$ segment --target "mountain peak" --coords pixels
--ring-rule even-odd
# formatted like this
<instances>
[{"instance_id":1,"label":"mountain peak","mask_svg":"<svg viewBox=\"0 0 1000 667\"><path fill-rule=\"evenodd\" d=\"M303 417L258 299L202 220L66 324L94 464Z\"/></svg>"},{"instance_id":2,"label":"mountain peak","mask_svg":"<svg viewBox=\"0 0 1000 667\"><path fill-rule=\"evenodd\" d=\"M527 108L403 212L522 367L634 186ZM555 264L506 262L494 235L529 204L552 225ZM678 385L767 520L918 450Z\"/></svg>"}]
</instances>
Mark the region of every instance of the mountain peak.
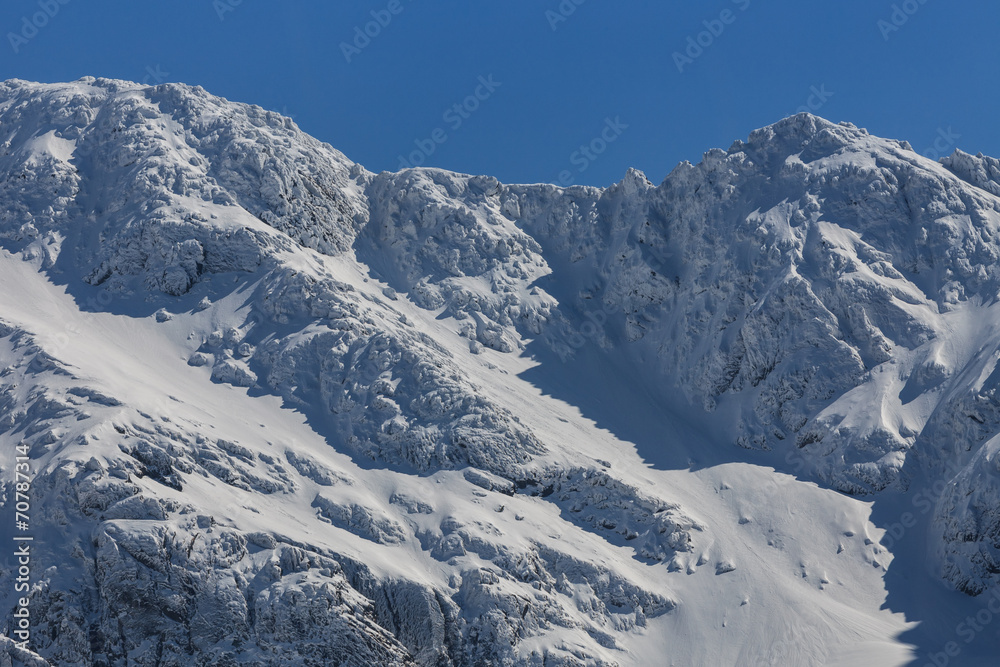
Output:
<instances>
[{"instance_id":1,"label":"mountain peak","mask_svg":"<svg viewBox=\"0 0 1000 667\"><path fill-rule=\"evenodd\" d=\"M930 612L920 602L943 580L972 597L1000 587L992 539L1000 530L1000 311L1000 161L957 151L939 164L848 124L799 113L675 169L655 188L637 168L608 188L505 184L494 178L429 168L373 174L273 112L215 97L199 88L87 78L65 84L0 83L0 283L0 338L0 438L25 448L32 466L33 619L59 633L40 633L32 648L52 663L229 664L543 665L730 664L818 663L857 643L907 652L899 636ZM918 535L932 541L934 576L909 561ZM10 555L0 563L0 603L16 607ZM981 600L946 599L963 616L981 609ZM905 511L916 528L903 538L893 523ZM802 639L804 652L789 659L788 636ZM918 481L942 492L916 496Z\"/></svg>"}]
</instances>

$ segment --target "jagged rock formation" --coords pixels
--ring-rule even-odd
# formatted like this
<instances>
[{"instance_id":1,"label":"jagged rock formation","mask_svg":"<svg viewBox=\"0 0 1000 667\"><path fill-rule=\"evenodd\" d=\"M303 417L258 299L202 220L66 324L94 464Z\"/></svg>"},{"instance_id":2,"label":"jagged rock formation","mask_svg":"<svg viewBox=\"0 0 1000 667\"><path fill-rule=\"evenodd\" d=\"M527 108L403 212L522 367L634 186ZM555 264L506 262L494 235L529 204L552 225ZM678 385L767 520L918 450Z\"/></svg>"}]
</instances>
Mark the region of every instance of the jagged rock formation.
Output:
<instances>
[{"instance_id":1,"label":"jagged rock formation","mask_svg":"<svg viewBox=\"0 0 1000 667\"><path fill-rule=\"evenodd\" d=\"M634 170L608 189L512 184L431 169L372 174L276 114L215 98L199 88L86 79L69 84L0 83L0 281L24 287L0 300L0 440L31 449L32 525L37 532L30 651L3 643L9 660L27 664L637 665L653 630L696 617L705 602L683 581L694 574L736 578L750 591L772 587L754 556L760 547L796 559L788 543L806 539L762 506L733 515L726 483L708 493L651 469L611 428L572 411L559 394L563 365L604 354L634 385L621 403L686 404L694 429L714 422L713 461L778 454L798 461L796 473L846 493L876 498L905 492L918 476L946 487L929 516L940 575L972 596L997 587L1000 492L994 445L1000 426L996 381L1000 241L1000 162L959 152L936 165L905 144L802 113L674 170L658 187ZM890 559L872 540L849 545L833 553L800 557L801 580L862 591ZM8 629L15 567L0 570ZM553 385L536 387L522 376L534 358ZM15 480L5 459L2 496L8 512ZM777 496L812 501L814 492L786 486ZM861 511L844 497L839 519ZM659 447L682 448L670 435Z\"/></svg>"}]
</instances>

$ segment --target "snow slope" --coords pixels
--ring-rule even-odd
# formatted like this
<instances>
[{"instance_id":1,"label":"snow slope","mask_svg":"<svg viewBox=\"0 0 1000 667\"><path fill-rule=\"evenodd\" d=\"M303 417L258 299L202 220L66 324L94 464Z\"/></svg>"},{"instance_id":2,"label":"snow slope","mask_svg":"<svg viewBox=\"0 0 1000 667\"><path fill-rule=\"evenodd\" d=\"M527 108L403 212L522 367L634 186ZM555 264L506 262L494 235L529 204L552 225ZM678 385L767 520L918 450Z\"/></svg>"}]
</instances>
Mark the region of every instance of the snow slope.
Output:
<instances>
[{"instance_id":1,"label":"snow slope","mask_svg":"<svg viewBox=\"0 0 1000 667\"><path fill-rule=\"evenodd\" d=\"M33 545L30 652L0 637L0 664L521 665L904 665L961 643L961 664L989 664L1000 644L994 632L958 628L999 589L1000 501L998 370L1000 187L995 159L958 153L936 164L898 143L803 113L673 171L658 187L634 170L609 189L514 184L431 169L372 174L277 114L213 97L200 88L87 78L67 84L0 83L0 430L4 517L0 537L12 545L15 445L31 446ZM13 627L15 560L0 558L0 605L8 638Z\"/></svg>"}]
</instances>

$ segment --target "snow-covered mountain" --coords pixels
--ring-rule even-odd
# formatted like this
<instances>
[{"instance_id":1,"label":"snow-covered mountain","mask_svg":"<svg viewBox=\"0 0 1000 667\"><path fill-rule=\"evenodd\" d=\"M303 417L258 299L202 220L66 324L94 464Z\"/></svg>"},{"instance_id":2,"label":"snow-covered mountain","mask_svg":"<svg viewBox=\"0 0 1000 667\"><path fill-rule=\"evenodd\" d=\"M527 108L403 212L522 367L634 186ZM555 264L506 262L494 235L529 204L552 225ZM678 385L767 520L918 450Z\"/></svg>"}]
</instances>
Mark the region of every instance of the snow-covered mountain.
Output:
<instances>
[{"instance_id":1,"label":"snow-covered mountain","mask_svg":"<svg viewBox=\"0 0 1000 667\"><path fill-rule=\"evenodd\" d=\"M903 665L958 645L963 664L988 664L1000 646L996 630L960 628L1000 587L1000 161L959 152L935 164L907 145L802 113L677 168L657 187L634 169L610 188L515 185L430 168L374 175L273 112L216 98L199 88L87 78L68 84L0 83L0 466L3 489L0 665ZM14 538L30 536L30 641L19 644L19 567ZM27 530L14 523L18 489L30 496Z\"/></svg>"}]
</instances>

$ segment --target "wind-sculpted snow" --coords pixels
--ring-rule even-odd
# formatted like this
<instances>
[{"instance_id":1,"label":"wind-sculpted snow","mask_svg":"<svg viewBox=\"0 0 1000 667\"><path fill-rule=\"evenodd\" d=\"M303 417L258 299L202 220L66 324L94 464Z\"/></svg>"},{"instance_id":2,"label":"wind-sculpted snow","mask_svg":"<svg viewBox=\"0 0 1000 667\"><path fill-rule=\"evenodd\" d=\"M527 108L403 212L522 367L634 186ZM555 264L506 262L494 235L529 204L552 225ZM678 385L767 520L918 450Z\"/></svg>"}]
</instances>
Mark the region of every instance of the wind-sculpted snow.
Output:
<instances>
[{"instance_id":1,"label":"wind-sculpted snow","mask_svg":"<svg viewBox=\"0 0 1000 667\"><path fill-rule=\"evenodd\" d=\"M964 372L972 381L961 388L947 405L935 412L918 438L918 445L929 452L937 476L933 493L935 528L935 549L940 559L942 575L959 589L975 596L995 589L1000 583L1000 561L997 550L1000 546L1000 472L997 456L1000 425L1000 374L996 365L999 357L995 334L989 337L990 343L978 351Z\"/></svg>"},{"instance_id":2,"label":"wind-sculpted snow","mask_svg":"<svg viewBox=\"0 0 1000 667\"><path fill-rule=\"evenodd\" d=\"M267 370L266 383L294 406L320 406L333 429L356 453L396 465L410 465L421 471L471 464L512 478L518 467L546 449L515 415L481 397L453 363L449 352L407 324L384 303L366 303L348 286L329 279L319 280L287 272L267 278L259 299L261 320L270 324L298 323L306 327L287 338L273 336L258 348L253 360ZM373 306L381 306L384 312L375 316ZM239 343L233 335L229 345Z\"/></svg>"},{"instance_id":3,"label":"wind-sculpted snow","mask_svg":"<svg viewBox=\"0 0 1000 667\"><path fill-rule=\"evenodd\" d=\"M967 182L994 195L1000 196L1000 160L981 154L974 156L967 154L960 150L956 150L951 156L946 157L941 160L943 166Z\"/></svg>"},{"instance_id":4,"label":"wind-sculpted snow","mask_svg":"<svg viewBox=\"0 0 1000 667\"><path fill-rule=\"evenodd\" d=\"M664 613L676 604L616 574L538 543L512 551L497 528L483 523L468 529L424 503L396 493L378 510L360 493L351 475L287 449L288 468L276 457L230 439L206 437L204 424L133 410L116 398L77 384L84 381L42 350L27 332L4 325L4 414L14 416L1 435L9 437L16 429L37 460L59 466L34 479L34 520L46 526L55 565L36 581L32 594L38 645L52 664L111 664L127 656L131 664L401 665L420 664L515 664L525 659L553 664L577 664L583 652L570 659L555 648L520 657L517 639L544 635L556 627L580 632L598 647L617 647L616 634L643 626L646 617ZM424 516L459 541L447 548L448 539L425 546L429 558L450 560L455 569L454 590L430 588L403 580L381 581L354 559L294 541L280 533L240 530L237 505L197 506L186 500L200 497L192 488L207 484L218 498L237 492L294 497L302 486L319 485L320 493L308 491L315 514L315 532L330 525L385 546L425 541L409 516ZM574 609L582 587L593 588L594 605L584 615ZM483 569L466 554L494 563L493 569Z\"/></svg>"},{"instance_id":5,"label":"wind-sculpted snow","mask_svg":"<svg viewBox=\"0 0 1000 667\"><path fill-rule=\"evenodd\" d=\"M998 555L1000 544L1000 475L997 456L998 446L997 439L993 438L980 448L971 462L942 489L935 516L940 540L936 546L942 563L942 575L959 589L971 595L977 595L996 588L1000 581L1000 559Z\"/></svg>"},{"instance_id":6,"label":"wind-sculpted snow","mask_svg":"<svg viewBox=\"0 0 1000 667\"><path fill-rule=\"evenodd\" d=\"M17 242L40 238L49 246L68 238L78 242L78 260L90 265L87 281L121 291L133 288L133 277L142 277L141 287L176 295L186 293L201 274L255 270L275 237L261 234L249 221L258 220L287 235L294 242L330 255L348 249L366 213L361 195L350 174L354 166L339 153L300 132L289 120L256 107L231 104L197 89L167 84L153 88L102 79L85 79L72 85L41 88L17 81L3 83L0 96L9 101L3 112L3 126L16 130L6 136L0 168L5 206L0 222L0 234Z\"/></svg>"},{"instance_id":7,"label":"wind-sculpted snow","mask_svg":"<svg viewBox=\"0 0 1000 667\"><path fill-rule=\"evenodd\" d=\"M436 170L411 170L397 174L380 174L372 179L366 191L371 203L371 219L358 246L359 256L395 291L405 292L418 306L442 312L462 323L462 335L481 345L502 352L514 352L519 346L518 331L537 336L545 327L557 302L540 289L527 287L549 271L537 242L514 225L509 189L490 177L469 177Z\"/></svg>"},{"instance_id":8,"label":"wind-sculpted snow","mask_svg":"<svg viewBox=\"0 0 1000 667\"><path fill-rule=\"evenodd\" d=\"M327 254L337 254L350 248L355 235L367 219L367 207L354 178L363 171L334 149L301 132L290 119L254 106L234 105L201 90L167 84L153 88L147 94L160 113L169 116L183 133L182 139L193 152L202 155L199 165L204 168L204 180L221 190L220 197L230 196L235 204L305 247Z\"/></svg>"},{"instance_id":9,"label":"wind-sculpted snow","mask_svg":"<svg viewBox=\"0 0 1000 667\"><path fill-rule=\"evenodd\" d=\"M187 528L171 529L156 524L145 527L106 522L97 538L95 574L101 594L100 606L110 626L103 634L113 642L120 637L133 638L159 637L156 646L142 640L135 645L105 647L109 653L129 653L137 664L185 663L194 652L199 664L257 661L261 664L368 664L413 665L405 648L377 623L372 602L351 588L337 562L306 553L295 547L280 547L250 556L246 539L240 534L210 526L200 526L192 519Z\"/></svg>"},{"instance_id":10,"label":"wind-sculpted snow","mask_svg":"<svg viewBox=\"0 0 1000 667\"><path fill-rule=\"evenodd\" d=\"M836 642L894 641L903 630L877 594L893 550L877 545L867 505L748 464L783 459L799 475L878 502L925 480L937 491L925 505L936 569L957 588L974 596L997 588L1000 499L996 461L1000 268L1000 162L959 152L937 164L855 127L798 114L675 170L657 187L635 169L610 188L515 185L430 168L374 175L272 112L215 98L199 88L86 78L70 84L0 83L0 281L0 341L0 443L31 450L33 523L39 530L31 594L34 633L30 652L0 640L0 651L25 664L488 665L627 665L672 660L678 664L763 663L782 653L826 656ZM13 567L0 558L0 597L9 629ZM596 358L621 375L613 382L573 365ZM765 643L790 627L810 637L797 647ZM725 654L725 630L754 640ZM3 507L9 510L10 460L2 460ZM786 610L817 609L790 621Z\"/></svg>"},{"instance_id":11,"label":"wind-sculpted snow","mask_svg":"<svg viewBox=\"0 0 1000 667\"><path fill-rule=\"evenodd\" d=\"M709 412L738 403L736 442L751 448L799 447L819 474L848 492L868 492L896 484L913 436L901 434L894 424L873 424L860 431L837 415L837 400L866 381L869 371L892 360L897 349L914 349L937 335L931 323L937 315L971 299L991 298L998 288L997 245L991 240L1000 223L999 202L967 187L913 153L906 144L874 138L850 125L835 125L804 114L759 131L725 151L711 150L699 165L681 164L655 189L636 171L608 191L519 187L521 225L571 265L587 264L591 281L561 310L574 309L577 330L598 329L590 338L607 347L615 337L653 349L661 361L661 371Z\"/></svg>"},{"instance_id":12,"label":"wind-sculpted snow","mask_svg":"<svg viewBox=\"0 0 1000 667\"><path fill-rule=\"evenodd\" d=\"M591 530L617 535L634 549L638 557L658 561L671 561L676 554L690 551L693 547L692 531L704 531L704 526L679 511L679 505L645 495L637 489L613 477L603 470L573 469L555 472L538 480L523 480L518 483L530 493L539 494L559 504L568 520Z\"/></svg>"}]
</instances>

